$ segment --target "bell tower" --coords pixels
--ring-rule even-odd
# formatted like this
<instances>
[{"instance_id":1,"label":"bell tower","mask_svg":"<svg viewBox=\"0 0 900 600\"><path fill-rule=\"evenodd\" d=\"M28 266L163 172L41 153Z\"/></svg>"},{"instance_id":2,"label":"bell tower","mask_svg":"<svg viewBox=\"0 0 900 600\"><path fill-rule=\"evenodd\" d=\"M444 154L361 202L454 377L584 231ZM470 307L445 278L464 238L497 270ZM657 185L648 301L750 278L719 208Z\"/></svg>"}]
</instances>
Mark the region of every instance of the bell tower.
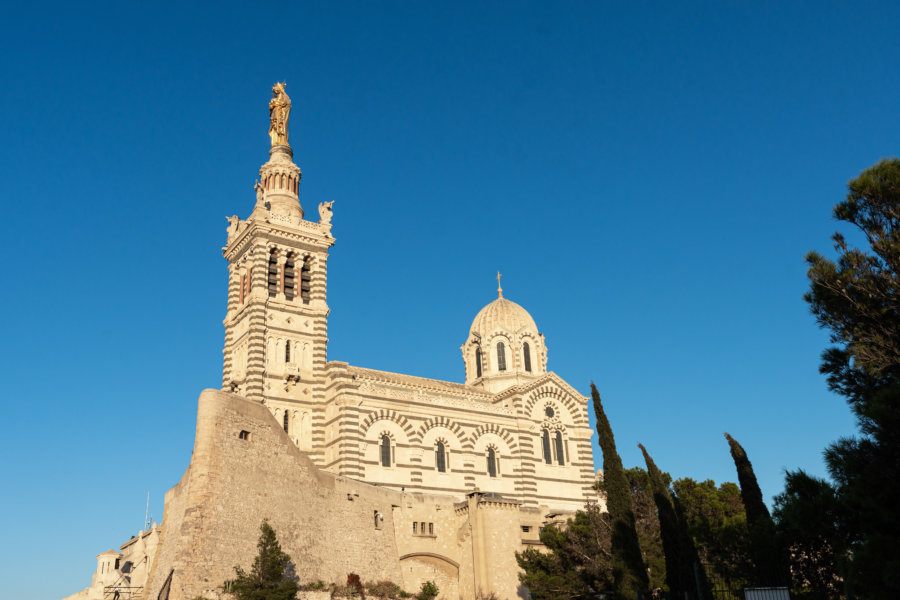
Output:
<instances>
[{"instance_id":1,"label":"bell tower","mask_svg":"<svg viewBox=\"0 0 900 600\"><path fill-rule=\"evenodd\" d=\"M268 161L261 166L255 187L256 201L252 212L244 221L236 216L228 217L227 241L222 253L228 262L229 278L224 350L223 389L266 404L297 445L316 459L324 440L313 440L314 424L323 420L324 374L327 351L327 318L329 311L326 300L328 249L336 242L331 233L332 202L319 204L319 222L306 221L299 199L300 168L293 163L293 152L288 141L289 98L282 83L276 83L269 103L271 144Z\"/></svg>"}]
</instances>

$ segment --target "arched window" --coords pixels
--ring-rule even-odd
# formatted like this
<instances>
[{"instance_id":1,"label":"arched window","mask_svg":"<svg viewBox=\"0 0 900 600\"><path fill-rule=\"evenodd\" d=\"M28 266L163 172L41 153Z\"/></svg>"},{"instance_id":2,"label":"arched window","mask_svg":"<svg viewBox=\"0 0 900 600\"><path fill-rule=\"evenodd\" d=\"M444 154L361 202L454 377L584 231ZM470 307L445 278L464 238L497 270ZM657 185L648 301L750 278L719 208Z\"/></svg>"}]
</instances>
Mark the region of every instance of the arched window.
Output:
<instances>
[{"instance_id":1,"label":"arched window","mask_svg":"<svg viewBox=\"0 0 900 600\"><path fill-rule=\"evenodd\" d=\"M477 347L475 352L476 372L476 377L482 377L482 353L480 347Z\"/></svg>"},{"instance_id":2,"label":"arched window","mask_svg":"<svg viewBox=\"0 0 900 600\"><path fill-rule=\"evenodd\" d=\"M496 347L497 353L497 367L498 371L505 371L506 369L505 346L502 342L498 342Z\"/></svg>"},{"instance_id":3,"label":"arched window","mask_svg":"<svg viewBox=\"0 0 900 600\"><path fill-rule=\"evenodd\" d=\"M542 435L542 443L544 460L546 464L552 464L552 458L549 431L544 428Z\"/></svg>"},{"instance_id":4,"label":"arched window","mask_svg":"<svg viewBox=\"0 0 900 600\"><path fill-rule=\"evenodd\" d=\"M526 372L531 372L531 365L530 348L529 344L525 341L523 348L523 352L524 368Z\"/></svg>"},{"instance_id":5,"label":"arched window","mask_svg":"<svg viewBox=\"0 0 900 600\"><path fill-rule=\"evenodd\" d=\"M286 433L289 433L289 415L288 411L285 411L283 418L283 428Z\"/></svg>"},{"instance_id":6,"label":"arched window","mask_svg":"<svg viewBox=\"0 0 900 600\"><path fill-rule=\"evenodd\" d=\"M445 447L443 442L438 442L436 446L436 467L438 472L446 472L446 456Z\"/></svg>"},{"instance_id":7,"label":"arched window","mask_svg":"<svg viewBox=\"0 0 900 600\"><path fill-rule=\"evenodd\" d=\"M487 459L487 467L488 473L490 477L496 477L498 469L497 468L497 463L495 450L492 448L488 448Z\"/></svg>"},{"instance_id":8,"label":"arched window","mask_svg":"<svg viewBox=\"0 0 900 600\"><path fill-rule=\"evenodd\" d=\"M300 275L300 294L303 304L309 304L310 300L311 286L311 258L307 257L302 264Z\"/></svg>"},{"instance_id":9,"label":"arched window","mask_svg":"<svg viewBox=\"0 0 900 600\"><path fill-rule=\"evenodd\" d=\"M383 467L391 467L391 441L389 435L383 435L381 439L381 463Z\"/></svg>"},{"instance_id":10,"label":"arched window","mask_svg":"<svg viewBox=\"0 0 900 600\"><path fill-rule=\"evenodd\" d=\"M295 296L296 284L296 275L294 255L293 254L287 257L284 267L284 291L286 299L289 301L293 300Z\"/></svg>"},{"instance_id":11,"label":"arched window","mask_svg":"<svg viewBox=\"0 0 900 600\"><path fill-rule=\"evenodd\" d=\"M288 339L285 344L285 363L290 363L291 357L291 343Z\"/></svg>"},{"instance_id":12,"label":"arched window","mask_svg":"<svg viewBox=\"0 0 900 600\"><path fill-rule=\"evenodd\" d=\"M557 458L558 465L565 465L565 459L563 443L563 438L561 432L557 431L555 435L555 442Z\"/></svg>"},{"instance_id":13,"label":"arched window","mask_svg":"<svg viewBox=\"0 0 900 600\"><path fill-rule=\"evenodd\" d=\"M269 298L273 298L277 295L279 284L279 268L277 260L277 253L273 251L269 255L267 282Z\"/></svg>"}]
</instances>

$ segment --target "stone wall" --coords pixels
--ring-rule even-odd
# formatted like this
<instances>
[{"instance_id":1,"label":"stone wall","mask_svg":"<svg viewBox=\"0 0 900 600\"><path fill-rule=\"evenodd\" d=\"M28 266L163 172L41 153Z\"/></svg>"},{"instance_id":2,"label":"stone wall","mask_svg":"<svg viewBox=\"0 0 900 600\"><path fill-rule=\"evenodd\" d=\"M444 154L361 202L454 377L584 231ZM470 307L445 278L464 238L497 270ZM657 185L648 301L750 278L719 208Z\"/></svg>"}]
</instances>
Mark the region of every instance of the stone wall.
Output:
<instances>
[{"instance_id":1,"label":"stone wall","mask_svg":"<svg viewBox=\"0 0 900 600\"><path fill-rule=\"evenodd\" d=\"M163 600L192 600L202 594L217 594L224 582L233 578L236 564L248 571L256 555L260 523L266 518L275 530L282 547L292 558L291 572L302 585L316 580L343 585L349 572L358 574L364 582L390 580L415 593L425 580L434 580L441 589L441 600L472 600L478 592L494 592L502 600L525 598L528 594L519 588L514 553L538 542L537 532L553 512L547 507L523 507L518 500L482 492L470 492L462 501L455 496L404 492L356 481L320 469L296 447L266 406L227 392L207 390L200 394L195 444L191 463L180 482L167 493L162 533L144 598L157 600L171 573L168 597L163 593Z\"/></svg>"},{"instance_id":2,"label":"stone wall","mask_svg":"<svg viewBox=\"0 0 900 600\"><path fill-rule=\"evenodd\" d=\"M322 472L292 443L265 406L226 392L207 390L200 394L195 444L191 465L180 483L167 494L162 539L147 597L156 599L170 571L174 569L169 596L170 600L187 600L234 577L234 565L249 569L255 555L261 520L269 519L284 550L293 558L293 567L300 582L318 579L343 583L350 571L358 574L365 580L401 580L392 519L392 506L401 504L401 494ZM376 525L376 513L384 518Z\"/></svg>"},{"instance_id":3,"label":"stone wall","mask_svg":"<svg viewBox=\"0 0 900 600\"><path fill-rule=\"evenodd\" d=\"M186 503L190 481L191 469L189 466L178 484L166 492L164 500L164 515L162 532L156 555L153 560L153 567L144 590L157 590L153 596L144 595L148 598L156 598L161 587L176 563L176 552L183 543L190 543L186 540L180 543L181 527L184 519Z\"/></svg>"}]
</instances>

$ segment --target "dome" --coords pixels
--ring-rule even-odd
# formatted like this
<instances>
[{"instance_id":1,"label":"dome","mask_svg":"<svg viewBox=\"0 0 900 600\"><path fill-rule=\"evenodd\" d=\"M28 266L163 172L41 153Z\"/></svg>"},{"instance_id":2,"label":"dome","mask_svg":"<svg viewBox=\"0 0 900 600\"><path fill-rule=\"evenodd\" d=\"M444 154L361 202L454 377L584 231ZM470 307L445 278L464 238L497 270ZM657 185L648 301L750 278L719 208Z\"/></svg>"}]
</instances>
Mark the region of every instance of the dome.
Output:
<instances>
[{"instance_id":1,"label":"dome","mask_svg":"<svg viewBox=\"0 0 900 600\"><path fill-rule=\"evenodd\" d=\"M492 393L498 393L512 386L524 383L547 373L547 350L544 337L539 331L533 318L522 306L503 297L502 288L498 287L498 298L483 307L474 318L466 341L461 348L466 373L465 384L480 386Z\"/></svg>"},{"instance_id":2,"label":"dome","mask_svg":"<svg viewBox=\"0 0 900 600\"><path fill-rule=\"evenodd\" d=\"M529 313L521 306L503 297L499 297L481 309L473 321L470 331L485 336L498 329L511 333L516 333L524 329L528 329L534 333L539 333L535 322Z\"/></svg>"}]
</instances>

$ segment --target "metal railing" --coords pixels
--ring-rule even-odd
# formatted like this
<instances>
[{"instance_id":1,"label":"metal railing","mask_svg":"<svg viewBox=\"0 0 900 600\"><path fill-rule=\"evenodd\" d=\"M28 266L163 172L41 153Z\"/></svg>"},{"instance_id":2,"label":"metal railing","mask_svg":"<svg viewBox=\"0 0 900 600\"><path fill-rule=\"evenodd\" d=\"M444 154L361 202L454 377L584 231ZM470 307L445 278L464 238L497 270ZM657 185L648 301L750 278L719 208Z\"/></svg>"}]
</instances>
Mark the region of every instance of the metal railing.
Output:
<instances>
[{"instance_id":1,"label":"metal railing","mask_svg":"<svg viewBox=\"0 0 900 600\"><path fill-rule=\"evenodd\" d=\"M104 587L104 600L136 600L143 597L143 586L131 586L112 585Z\"/></svg>"},{"instance_id":2,"label":"metal railing","mask_svg":"<svg viewBox=\"0 0 900 600\"><path fill-rule=\"evenodd\" d=\"M751 588L747 587L745 590L745 600L790 600L790 595L787 587L761 587Z\"/></svg>"}]
</instances>

